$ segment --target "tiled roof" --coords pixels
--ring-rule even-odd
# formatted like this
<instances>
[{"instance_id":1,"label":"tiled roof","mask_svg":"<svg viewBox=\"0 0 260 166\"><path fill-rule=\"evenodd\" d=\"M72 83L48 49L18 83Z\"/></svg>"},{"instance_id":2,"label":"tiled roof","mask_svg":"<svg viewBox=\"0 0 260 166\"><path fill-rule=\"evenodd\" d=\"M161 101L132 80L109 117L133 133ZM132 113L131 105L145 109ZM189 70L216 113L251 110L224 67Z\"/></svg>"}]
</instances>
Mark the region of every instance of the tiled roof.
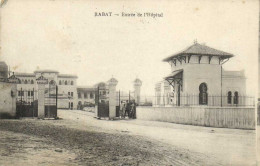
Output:
<instances>
[{"instance_id":1,"label":"tiled roof","mask_svg":"<svg viewBox=\"0 0 260 166\"><path fill-rule=\"evenodd\" d=\"M15 72L14 75L20 77L35 77L35 74L31 73L23 73Z\"/></svg>"},{"instance_id":2,"label":"tiled roof","mask_svg":"<svg viewBox=\"0 0 260 166\"><path fill-rule=\"evenodd\" d=\"M92 86L77 86L77 90L80 91L94 91L98 88L96 88Z\"/></svg>"},{"instance_id":3,"label":"tiled roof","mask_svg":"<svg viewBox=\"0 0 260 166\"><path fill-rule=\"evenodd\" d=\"M164 59L163 61L168 61L175 57L182 55L204 55L219 56L223 58L230 58L234 56L234 55L229 53L212 48L205 45L199 44L200 43L196 43L194 44L183 51L180 52Z\"/></svg>"},{"instance_id":4,"label":"tiled roof","mask_svg":"<svg viewBox=\"0 0 260 166\"><path fill-rule=\"evenodd\" d=\"M78 78L77 75L65 74L58 74L59 79L60 77L65 78Z\"/></svg>"},{"instance_id":5,"label":"tiled roof","mask_svg":"<svg viewBox=\"0 0 260 166\"><path fill-rule=\"evenodd\" d=\"M38 70L34 71L34 73L60 73L58 71L54 70Z\"/></svg>"}]
</instances>

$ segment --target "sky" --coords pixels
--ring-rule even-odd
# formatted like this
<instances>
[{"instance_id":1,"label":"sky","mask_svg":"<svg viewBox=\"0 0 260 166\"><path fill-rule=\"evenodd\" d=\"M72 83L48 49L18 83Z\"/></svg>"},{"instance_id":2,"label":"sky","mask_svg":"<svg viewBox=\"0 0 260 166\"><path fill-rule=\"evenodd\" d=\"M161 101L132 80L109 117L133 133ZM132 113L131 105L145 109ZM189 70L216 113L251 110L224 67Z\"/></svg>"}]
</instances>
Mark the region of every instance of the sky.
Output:
<instances>
[{"instance_id":1,"label":"sky","mask_svg":"<svg viewBox=\"0 0 260 166\"><path fill-rule=\"evenodd\" d=\"M12 71L32 73L35 69L52 69L64 74L78 74L78 85L92 85L102 81L107 82L112 76L118 80L117 89L124 91L133 90L133 81L138 77L143 83L141 91L143 95L154 95L155 83L161 80L171 72L170 65L161 60L193 44L195 39L200 43L204 43L208 46L236 55L222 67L226 70L245 70L247 81L247 92L255 95L258 77L258 45L259 5L257 0L234 0L206 1L202 0L152 1L108 1L98 0L94 2L86 0L9 0L1 9L1 47L0 60L4 60L10 67ZM122 12L127 13L143 13L148 12L163 13L163 17L159 18L141 17L121 17ZM104 17L95 17L95 12L112 12L121 16Z\"/></svg>"}]
</instances>

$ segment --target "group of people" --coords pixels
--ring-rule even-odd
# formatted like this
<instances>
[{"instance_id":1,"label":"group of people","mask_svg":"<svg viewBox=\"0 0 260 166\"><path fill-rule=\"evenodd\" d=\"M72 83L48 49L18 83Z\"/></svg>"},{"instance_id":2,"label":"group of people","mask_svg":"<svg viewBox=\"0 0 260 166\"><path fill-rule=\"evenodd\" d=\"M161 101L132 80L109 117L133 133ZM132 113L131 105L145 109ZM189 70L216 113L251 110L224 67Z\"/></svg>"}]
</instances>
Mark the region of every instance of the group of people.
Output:
<instances>
[{"instance_id":1,"label":"group of people","mask_svg":"<svg viewBox=\"0 0 260 166\"><path fill-rule=\"evenodd\" d=\"M125 118L127 116L128 118L135 119L136 117L136 104L134 100L132 101L130 101L126 100L126 102L122 101L121 100L120 108L120 112L119 110L120 116L119 114L120 118Z\"/></svg>"}]
</instances>

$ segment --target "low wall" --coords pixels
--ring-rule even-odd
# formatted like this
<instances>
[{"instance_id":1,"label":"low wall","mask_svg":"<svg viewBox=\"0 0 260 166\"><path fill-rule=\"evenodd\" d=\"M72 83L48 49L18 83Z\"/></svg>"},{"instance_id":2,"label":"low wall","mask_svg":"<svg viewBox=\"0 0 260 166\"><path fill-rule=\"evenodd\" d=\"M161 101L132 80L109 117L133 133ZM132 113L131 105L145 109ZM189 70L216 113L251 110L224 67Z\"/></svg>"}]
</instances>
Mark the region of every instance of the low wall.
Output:
<instances>
[{"instance_id":1,"label":"low wall","mask_svg":"<svg viewBox=\"0 0 260 166\"><path fill-rule=\"evenodd\" d=\"M166 122L170 122L182 124L194 125L214 127L234 128L241 129L255 129L255 108L227 107L143 107L139 106L136 110L137 119L146 120L161 121Z\"/></svg>"},{"instance_id":2,"label":"low wall","mask_svg":"<svg viewBox=\"0 0 260 166\"><path fill-rule=\"evenodd\" d=\"M0 116L7 114L11 116L15 116L16 114L16 84L15 84L0 82ZM11 95L11 91L13 91L13 98Z\"/></svg>"}]
</instances>

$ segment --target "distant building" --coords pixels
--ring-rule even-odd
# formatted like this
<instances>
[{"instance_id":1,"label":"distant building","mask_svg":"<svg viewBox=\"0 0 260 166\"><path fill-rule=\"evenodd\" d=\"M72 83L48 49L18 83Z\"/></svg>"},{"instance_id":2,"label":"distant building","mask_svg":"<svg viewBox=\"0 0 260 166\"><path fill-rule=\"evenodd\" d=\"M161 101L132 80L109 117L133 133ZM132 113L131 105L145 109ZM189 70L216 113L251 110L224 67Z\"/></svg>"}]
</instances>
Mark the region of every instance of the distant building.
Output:
<instances>
[{"instance_id":1,"label":"distant building","mask_svg":"<svg viewBox=\"0 0 260 166\"><path fill-rule=\"evenodd\" d=\"M6 63L2 61L0 61L0 79L3 78L7 78L8 76L8 67Z\"/></svg>"},{"instance_id":2,"label":"distant building","mask_svg":"<svg viewBox=\"0 0 260 166\"><path fill-rule=\"evenodd\" d=\"M21 84L18 84L17 87L18 91L21 90L32 91L37 90L37 86L36 79L40 77L41 75L46 78L47 78L49 82L54 81L57 86L58 84L58 108L75 109L77 108L77 99L78 101L77 94L77 78L79 78L75 75L63 74L59 74L59 72L54 70L37 70L33 73L15 73L16 77L17 77L21 80ZM18 94L18 99L20 96L22 94ZM36 94L35 97L37 97Z\"/></svg>"},{"instance_id":3,"label":"distant building","mask_svg":"<svg viewBox=\"0 0 260 166\"><path fill-rule=\"evenodd\" d=\"M186 49L163 60L164 62L168 62L171 66L171 73L163 79L164 80L156 84L155 89L155 93L156 97L154 101L155 105L177 105L175 106L185 105L189 106L194 105L210 105L214 106L229 105L234 105L245 104L241 96L246 96L246 79L243 71L227 71L223 70L222 65L234 56L233 55L195 42L194 44Z\"/></svg>"},{"instance_id":4,"label":"distant building","mask_svg":"<svg viewBox=\"0 0 260 166\"><path fill-rule=\"evenodd\" d=\"M95 104L96 91L97 89L95 87L91 86L77 86L78 103L77 104L78 109L82 106L87 106L87 105L91 106L91 105Z\"/></svg>"}]
</instances>

